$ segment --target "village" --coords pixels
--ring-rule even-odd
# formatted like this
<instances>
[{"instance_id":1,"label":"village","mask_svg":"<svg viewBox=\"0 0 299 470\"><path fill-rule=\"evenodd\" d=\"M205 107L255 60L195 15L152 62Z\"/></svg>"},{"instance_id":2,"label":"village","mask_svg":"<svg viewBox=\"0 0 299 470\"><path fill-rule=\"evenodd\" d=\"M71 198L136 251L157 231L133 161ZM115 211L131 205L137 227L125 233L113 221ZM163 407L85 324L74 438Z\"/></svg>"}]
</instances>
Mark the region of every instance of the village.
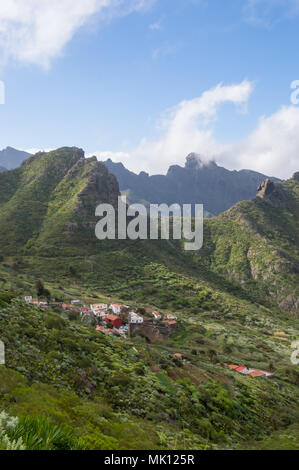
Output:
<instances>
[{"instance_id":1,"label":"village","mask_svg":"<svg viewBox=\"0 0 299 470\"><path fill-rule=\"evenodd\" d=\"M113 335L118 336L124 339L131 337L132 333L144 330L142 328L158 326L166 328L170 332L178 326L178 319L176 315L172 314L163 314L154 309L141 306L135 308L119 303L112 303L109 305L105 303L96 303L88 305L81 300L77 299L72 299L70 303L48 302L44 300L40 300L31 296L25 296L24 299L26 303L32 304L44 309L53 308L58 308L66 312L74 312L83 321L87 319L92 326L98 332L105 335ZM268 378L272 377L274 374L270 372L250 368L243 365L223 364L226 368L243 375L247 375L255 378L259 377ZM172 356L181 361L185 359L181 353L174 353Z\"/></svg>"},{"instance_id":2,"label":"village","mask_svg":"<svg viewBox=\"0 0 299 470\"><path fill-rule=\"evenodd\" d=\"M40 300L31 296L24 296L25 303L33 304L41 308L59 308L65 311L76 312L82 320L89 319L95 326L96 331L108 335L117 335L126 338L130 335L135 326L156 324L159 322L168 329L172 329L177 327L177 316L172 314L163 314L150 308L141 306L134 309L129 306L117 303L111 303L110 305L103 303L98 303L87 305L82 301L78 299L74 299L67 303L48 302L44 300Z\"/></svg>"}]
</instances>

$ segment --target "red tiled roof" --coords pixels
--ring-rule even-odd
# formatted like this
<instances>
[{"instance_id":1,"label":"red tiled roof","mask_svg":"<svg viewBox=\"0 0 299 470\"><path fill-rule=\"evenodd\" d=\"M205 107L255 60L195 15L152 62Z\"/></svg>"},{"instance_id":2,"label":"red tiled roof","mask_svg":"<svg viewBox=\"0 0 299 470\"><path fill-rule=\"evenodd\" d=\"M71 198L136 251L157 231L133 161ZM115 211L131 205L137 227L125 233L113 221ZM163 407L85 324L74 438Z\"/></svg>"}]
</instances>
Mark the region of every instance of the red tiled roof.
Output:
<instances>
[{"instance_id":1,"label":"red tiled roof","mask_svg":"<svg viewBox=\"0 0 299 470\"><path fill-rule=\"evenodd\" d=\"M109 315L104 319L110 321L114 321L120 318L121 317L119 317L115 315Z\"/></svg>"},{"instance_id":2,"label":"red tiled roof","mask_svg":"<svg viewBox=\"0 0 299 470\"><path fill-rule=\"evenodd\" d=\"M234 370L235 368L236 370L238 366L236 365L228 365L228 368Z\"/></svg>"},{"instance_id":3,"label":"red tiled roof","mask_svg":"<svg viewBox=\"0 0 299 470\"><path fill-rule=\"evenodd\" d=\"M265 372L257 370L254 370L248 373L250 374L247 374L253 377L263 376L266 375Z\"/></svg>"},{"instance_id":4,"label":"red tiled roof","mask_svg":"<svg viewBox=\"0 0 299 470\"><path fill-rule=\"evenodd\" d=\"M240 372L244 370L245 369L247 368L244 366L239 366L233 370L236 370L234 371Z\"/></svg>"}]
</instances>

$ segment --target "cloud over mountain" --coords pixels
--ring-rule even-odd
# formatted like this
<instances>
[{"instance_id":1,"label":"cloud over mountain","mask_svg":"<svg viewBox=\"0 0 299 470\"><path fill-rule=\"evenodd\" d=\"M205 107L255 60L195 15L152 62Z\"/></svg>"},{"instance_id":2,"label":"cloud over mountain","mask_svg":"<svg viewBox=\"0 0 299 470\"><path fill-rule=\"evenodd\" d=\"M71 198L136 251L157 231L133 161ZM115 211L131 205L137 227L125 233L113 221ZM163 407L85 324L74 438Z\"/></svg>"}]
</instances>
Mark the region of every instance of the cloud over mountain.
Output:
<instances>
[{"instance_id":1,"label":"cloud over mountain","mask_svg":"<svg viewBox=\"0 0 299 470\"><path fill-rule=\"evenodd\" d=\"M245 111L254 87L252 82L245 80L238 84L227 85L219 84L214 88L206 91L200 96L190 100L183 101L173 108L165 113L159 123L159 138L151 140L143 138L137 147L126 153L116 152L96 152L97 156L103 160L110 158L116 161L122 160L130 169L137 171L145 170L152 174L166 171L171 164L182 164L187 153L197 152L207 161L214 159L226 168L235 169L249 168L253 170L283 178L288 178L298 168L299 158L298 150L299 146L299 107L291 105L282 107L272 115L260 117L255 129L243 140L224 143L217 140L214 131L214 124L219 117L219 111L221 106L226 103L231 103L235 105L237 110Z\"/></svg>"}]
</instances>

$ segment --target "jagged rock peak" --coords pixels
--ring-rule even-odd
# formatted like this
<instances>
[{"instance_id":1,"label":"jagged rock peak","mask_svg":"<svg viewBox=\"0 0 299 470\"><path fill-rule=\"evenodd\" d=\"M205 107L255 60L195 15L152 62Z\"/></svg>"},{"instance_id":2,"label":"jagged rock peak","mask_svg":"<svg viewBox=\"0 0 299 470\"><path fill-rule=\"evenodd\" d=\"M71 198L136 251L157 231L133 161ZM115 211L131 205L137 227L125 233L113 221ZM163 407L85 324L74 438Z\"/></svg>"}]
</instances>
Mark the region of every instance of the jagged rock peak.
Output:
<instances>
[{"instance_id":1,"label":"jagged rock peak","mask_svg":"<svg viewBox=\"0 0 299 470\"><path fill-rule=\"evenodd\" d=\"M203 164L202 160L199 154L194 153L190 153L186 158L185 168L194 169L198 168L202 168Z\"/></svg>"},{"instance_id":2,"label":"jagged rock peak","mask_svg":"<svg viewBox=\"0 0 299 470\"><path fill-rule=\"evenodd\" d=\"M275 191L275 185L269 178L265 178L260 184L258 188L258 196L263 197L269 196L269 195Z\"/></svg>"},{"instance_id":3,"label":"jagged rock peak","mask_svg":"<svg viewBox=\"0 0 299 470\"><path fill-rule=\"evenodd\" d=\"M216 162L213 160L206 162L202 159L201 155L196 153L190 153L186 158L185 168L194 170L204 168L202 167L217 166Z\"/></svg>"},{"instance_id":4,"label":"jagged rock peak","mask_svg":"<svg viewBox=\"0 0 299 470\"><path fill-rule=\"evenodd\" d=\"M268 178L264 179L258 188L258 192L257 196L277 207L287 207L288 203L287 197L279 184L276 184Z\"/></svg>"}]
</instances>

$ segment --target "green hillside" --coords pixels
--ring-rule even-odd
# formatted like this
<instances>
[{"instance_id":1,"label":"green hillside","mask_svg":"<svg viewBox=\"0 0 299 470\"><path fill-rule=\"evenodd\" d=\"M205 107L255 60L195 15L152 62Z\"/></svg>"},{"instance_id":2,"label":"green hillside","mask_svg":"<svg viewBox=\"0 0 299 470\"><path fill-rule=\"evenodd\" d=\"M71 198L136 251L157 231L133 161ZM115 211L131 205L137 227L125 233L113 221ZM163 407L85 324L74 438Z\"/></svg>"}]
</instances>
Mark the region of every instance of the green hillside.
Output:
<instances>
[{"instance_id":1,"label":"green hillside","mask_svg":"<svg viewBox=\"0 0 299 470\"><path fill-rule=\"evenodd\" d=\"M298 444L298 368L291 363L292 343L298 336L298 210L299 184L297 175L283 183L264 182L255 200L240 203L219 216L205 221L204 247L197 253L185 252L179 241L98 241L94 234L96 205L103 201L116 204L119 191L116 180L96 158L85 159L82 150L64 147L54 152L38 154L26 160L20 168L0 174L0 339L6 344L6 366L0 366L0 409L7 414L0 419L0 447L118 449L179 449L297 448ZM25 295L37 296L36 281L44 281L47 296L59 303L78 297L86 303L119 301L133 308L143 305L177 317L177 325L173 330L160 321L137 331L128 339L104 335L73 312L65 312L58 306L45 309L26 304L22 299ZM272 372L271 378L245 376L229 369L227 363ZM11 429L8 423L18 417Z\"/></svg>"}]
</instances>

